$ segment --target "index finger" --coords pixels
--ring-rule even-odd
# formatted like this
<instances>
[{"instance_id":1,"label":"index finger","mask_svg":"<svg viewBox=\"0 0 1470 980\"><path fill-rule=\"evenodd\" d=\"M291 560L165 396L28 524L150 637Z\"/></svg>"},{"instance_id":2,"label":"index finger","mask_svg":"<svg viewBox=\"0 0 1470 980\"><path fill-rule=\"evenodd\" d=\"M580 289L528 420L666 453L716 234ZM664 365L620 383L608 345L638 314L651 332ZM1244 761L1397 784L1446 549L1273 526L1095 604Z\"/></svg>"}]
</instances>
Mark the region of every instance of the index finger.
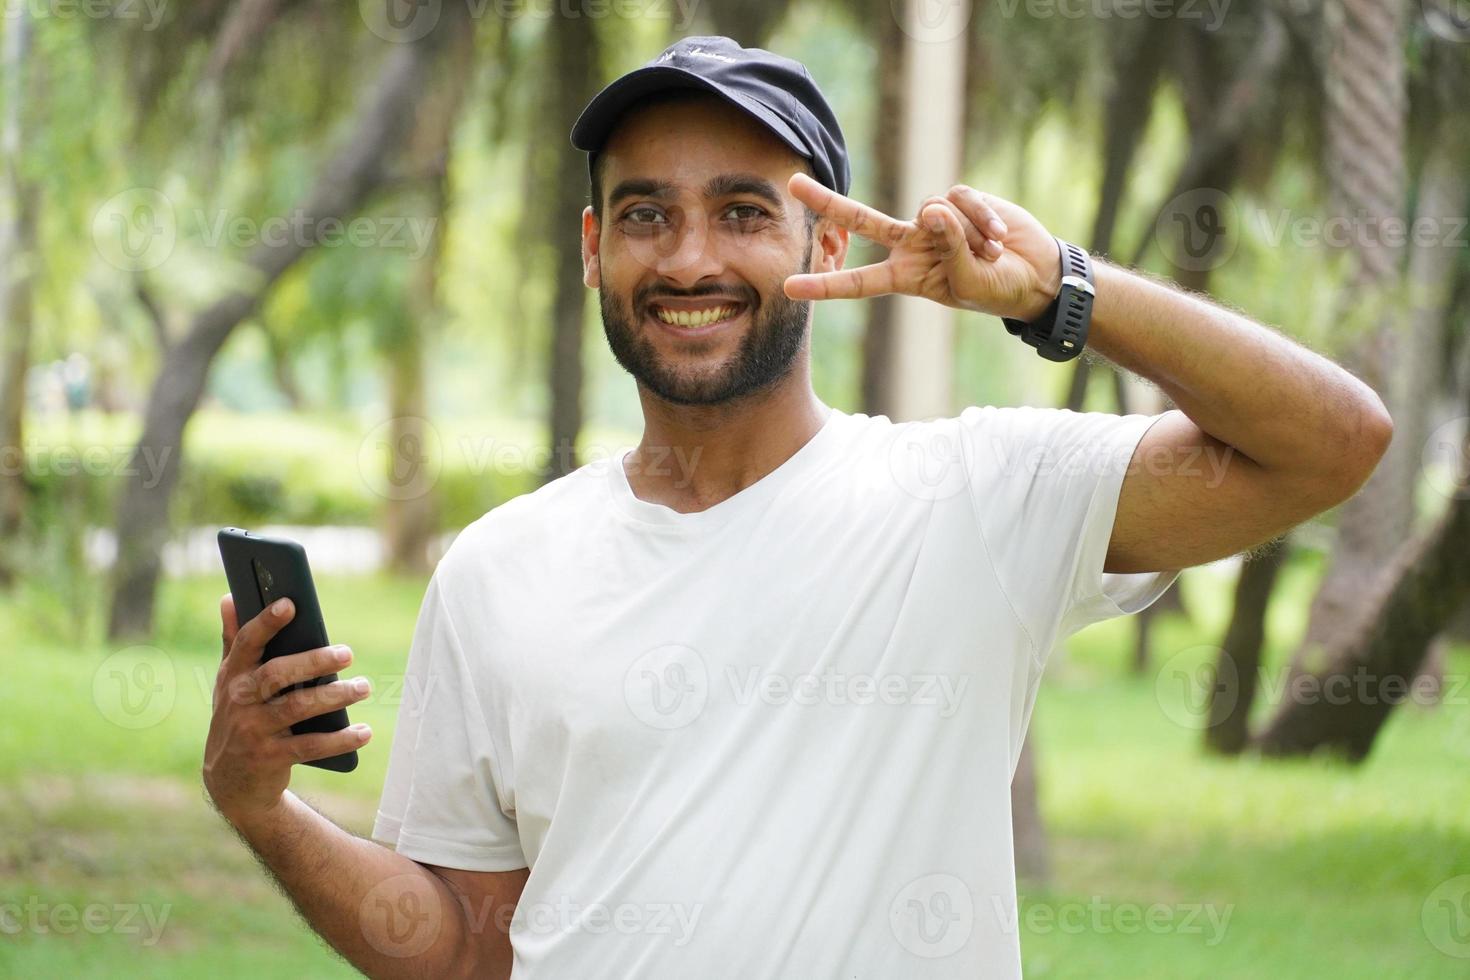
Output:
<instances>
[{"instance_id":1,"label":"index finger","mask_svg":"<svg viewBox=\"0 0 1470 980\"><path fill-rule=\"evenodd\" d=\"M238 621L232 593L225 593L220 600L220 612L222 624L222 659L228 656L238 630Z\"/></svg>"},{"instance_id":2,"label":"index finger","mask_svg":"<svg viewBox=\"0 0 1470 980\"><path fill-rule=\"evenodd\" d=\"M904 240L915 227L910 223L897 220L869 206L831 190L799 170L788 180L788 189L794 196L820 215L829 217L839 225L861 236L891 249Z\"/></svg>"}]
</instances>

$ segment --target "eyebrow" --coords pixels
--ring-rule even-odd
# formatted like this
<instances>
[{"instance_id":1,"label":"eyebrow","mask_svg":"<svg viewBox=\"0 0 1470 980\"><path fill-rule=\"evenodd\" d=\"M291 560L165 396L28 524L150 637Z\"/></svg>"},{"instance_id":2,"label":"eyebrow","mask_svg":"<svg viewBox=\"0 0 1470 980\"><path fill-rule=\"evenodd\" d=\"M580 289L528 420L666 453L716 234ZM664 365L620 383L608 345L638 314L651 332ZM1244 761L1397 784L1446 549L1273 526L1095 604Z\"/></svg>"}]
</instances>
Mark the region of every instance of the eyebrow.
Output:
<instances>
[{"instance_id":1,"label":"eyebrow","mask_svg":"<svg viewBox=\"0 0 1470 980\"><path fill-rule=\"evenodd\" d=\"M777 209L783 206L782 198L774 185L767 179L751 173L724 173L711 178L702 190L705 198L716 198L741 194L747 194L761 198ZM674 196L676 189L674 183L666 179L644 178L631 178L620 182L613 190L609 198L608 207L614 207L621 201L629 197L642 196L658 199Z\"/></svg>"}]
</instances>

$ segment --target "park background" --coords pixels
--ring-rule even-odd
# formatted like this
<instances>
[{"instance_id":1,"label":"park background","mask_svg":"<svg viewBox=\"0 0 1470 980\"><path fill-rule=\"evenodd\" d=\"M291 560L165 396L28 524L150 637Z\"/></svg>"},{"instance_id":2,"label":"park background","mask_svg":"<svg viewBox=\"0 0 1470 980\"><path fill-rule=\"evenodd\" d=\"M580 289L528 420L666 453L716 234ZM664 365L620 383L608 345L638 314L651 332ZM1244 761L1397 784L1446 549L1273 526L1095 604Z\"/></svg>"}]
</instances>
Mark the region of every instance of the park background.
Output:
<instances>
[{"instance_id":1,"label":"park background","mask_svg":"<svg viewBox=\"0 0 1470 980\"><path fill-rule=\"evenodd\" d=\"M6 2L0 22L0 732L0 976L352 976L300 921L204 799L198 775L219 648L217 527L287 532L308 545L332 639L351 644L375 694L352 712L376 733L351 776L298 769L292 787L350 829L366 834L383 777L409 638L430 569L456 531L502 501L637 440L642 422L633 386L608 353L577 253L587 169L566 134L590 94L683 35L721 33L804 60L836 108L853 157L853 196L901 217L958 180L1022 203L1060 237L1217 298L1338 359L1378 389L1397 421L1390 455L1356 498L1258 553L1192 570L1148 613L1084 630L1050 664L1015 788L1023 959L1028 977L1461 977L1470 974L1470 490L1465 424L1469 409L1470 11L1461 0L766 0L362 0ZM1035 404L1101 411L1161 411L1158 391L1089 357L1062 367L1039 360L990 318L883 299L820 305L813 330L813 383L829 405L901 419L952 415L968 404ZM862 245L849 265L882 255Z\"/></svg>"}]
</instances>

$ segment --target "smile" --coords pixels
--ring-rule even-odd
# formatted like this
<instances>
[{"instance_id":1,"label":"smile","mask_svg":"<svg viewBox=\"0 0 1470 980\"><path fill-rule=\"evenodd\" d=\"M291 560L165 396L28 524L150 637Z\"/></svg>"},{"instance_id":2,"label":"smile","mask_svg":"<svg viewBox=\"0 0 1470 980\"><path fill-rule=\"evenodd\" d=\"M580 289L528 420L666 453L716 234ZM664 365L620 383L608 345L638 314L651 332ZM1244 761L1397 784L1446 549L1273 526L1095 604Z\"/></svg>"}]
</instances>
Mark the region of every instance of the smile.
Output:
<instances>
[{"instance_id":1,"label":"smile","mask_svg":"<svg viewBox=\"0 0 1470 980\"><path fill-rule=\"evenodd\" d=\"M693 329L707 327L735 317L742 308L742 304L735 303L693 310L679 310L656 306L651 307L654 316L665 324Z\"/></svg>"}]
</instances>

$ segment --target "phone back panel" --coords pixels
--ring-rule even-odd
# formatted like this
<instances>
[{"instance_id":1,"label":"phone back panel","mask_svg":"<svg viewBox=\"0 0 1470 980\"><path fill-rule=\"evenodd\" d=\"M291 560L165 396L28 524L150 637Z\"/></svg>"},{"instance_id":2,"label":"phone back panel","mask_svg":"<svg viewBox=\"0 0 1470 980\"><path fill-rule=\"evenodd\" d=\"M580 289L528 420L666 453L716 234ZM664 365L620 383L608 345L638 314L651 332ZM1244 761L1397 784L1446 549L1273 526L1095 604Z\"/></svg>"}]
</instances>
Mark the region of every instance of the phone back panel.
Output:
<instances>
[{"instance_id":1,"label":"phone back panel","mask_svg":"<svg viewBox=\"0 0 1470 980\"><path fill-rule=\"evenodd\" d=\"M218 545L240 628L260 614L267 605L282 597L291 599L296 609L293 618L267 643L260 662L325 646L329 641L305 550L299 543L289 539L255 534L232 526L218 532ZM346 708L338 708L291 725L293 734L338 731L350 725ZM357 767L356 751L313 761L305 764L347 773ZM287 687L282 693L336 681L339 675L332 673ZM265 570L264 578L258 572L259 567Z\"/></svg>"}]
</instances>

